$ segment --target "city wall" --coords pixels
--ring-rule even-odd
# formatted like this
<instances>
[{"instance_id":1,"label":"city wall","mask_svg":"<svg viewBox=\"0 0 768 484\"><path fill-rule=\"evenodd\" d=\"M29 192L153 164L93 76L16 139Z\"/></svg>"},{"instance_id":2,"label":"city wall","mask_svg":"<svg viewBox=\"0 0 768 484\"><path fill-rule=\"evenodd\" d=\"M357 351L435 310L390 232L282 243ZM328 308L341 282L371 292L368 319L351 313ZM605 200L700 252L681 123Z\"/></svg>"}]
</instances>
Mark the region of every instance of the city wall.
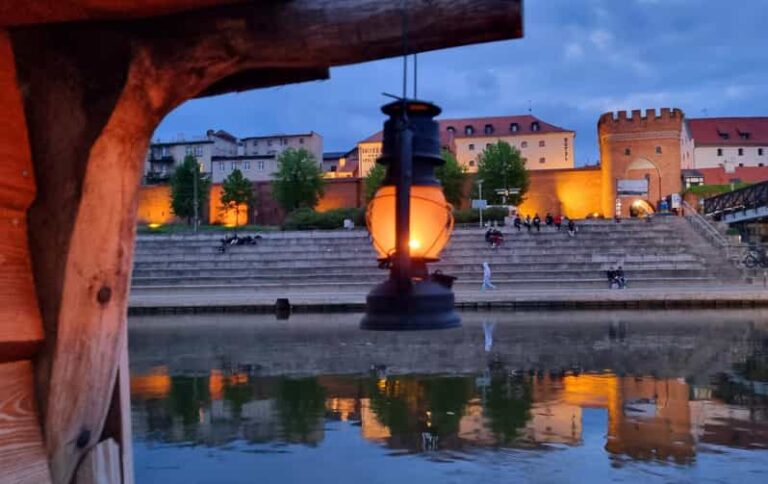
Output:
<instances>
[{"instance_id":1,"label":"city wall","mask_svg":"<svg viewBox=\"0 0 768 484\"><path fill-rule=\"evenodd\" d=\"M286 216L272 196L271 181L253 182L255 201L254 207L241 206L237 218L233 210L222 210L220 198L223 189L220 184L211 185L207 208L200 216L210 224L235 225L236 217L239 225L251 224L270 225L280 225ZM171 191L169 185L159 185L155 186L142 186L139 193L138 211L137 219L139 224L166 224L182 222L173 213L171 206ZM356 178L326 179L325 193L315 209L320 212L340 208L361 207L363 203L362 179Z\"/></svg>"},{"instance_id":2,"label":"city wall","mask_svg":"<svg viewBox=\"0 0 768 484\"><path fill-rule=\"evenodd\" d=\"M584 218L591 214L602 213L601 206L602 187L601 172L599 167L571 169L531 171L529 190L519 208L521 214L532 216L537 213L542 217L547 213L564 215L570 218Z\"/></svg>"}]
</instances>

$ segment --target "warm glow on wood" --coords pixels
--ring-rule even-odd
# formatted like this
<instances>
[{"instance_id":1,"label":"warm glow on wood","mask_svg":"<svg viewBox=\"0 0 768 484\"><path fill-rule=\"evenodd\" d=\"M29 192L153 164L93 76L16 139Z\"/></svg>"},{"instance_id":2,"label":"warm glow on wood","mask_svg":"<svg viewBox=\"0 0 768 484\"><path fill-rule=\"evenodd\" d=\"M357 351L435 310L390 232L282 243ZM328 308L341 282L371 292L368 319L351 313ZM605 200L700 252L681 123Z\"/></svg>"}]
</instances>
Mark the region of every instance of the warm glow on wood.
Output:
<instances>
[{"instance_id":1,"label":"warm glow on wood","mask_svg":"<svg viewBox=\"0 0 768 484\"><path fill-rule=\"evenodd\" d=\"M413 186L411 190L410 231L410 241L411 257L433 259L438 257L450 238L453 227L453 218L450 205L446 201L441 186ZM367 224L373 240L374 246L381 258L394 254L396 241L395 224L395 186L383 186L376 194L368 206L367 217Z\"/></svg>"}]
</instances>

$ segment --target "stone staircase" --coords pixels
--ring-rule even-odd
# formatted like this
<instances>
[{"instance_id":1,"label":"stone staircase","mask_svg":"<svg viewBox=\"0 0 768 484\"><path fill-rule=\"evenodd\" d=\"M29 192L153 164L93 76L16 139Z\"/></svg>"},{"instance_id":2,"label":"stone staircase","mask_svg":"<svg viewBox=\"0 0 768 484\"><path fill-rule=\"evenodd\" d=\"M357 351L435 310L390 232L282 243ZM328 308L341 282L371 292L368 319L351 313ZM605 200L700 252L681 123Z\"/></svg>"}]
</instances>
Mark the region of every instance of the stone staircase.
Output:
<instances>
[{"instance_id":1,"label":"stone staircase","mask_svg":"<svg viewBox=\"0 0 768 484\"><path fill-rule=\"evenodd\" d=\"M667 216L648 223L636 220L625 220L618 224L601 220L579 222L577 236L571 239L565 231L557 232L552 228L543 226L540 233L504 228L505 241L502 247L491 249L484 241L484 232L479 229L460 229L455 232L439 263L431 264L429 268L458 277L457 287L477 288L481 282L483 260L492 266L494 283L501 288L518 289L554 288L601 288L606 286L605 271L613 266L623 265L631 287L649 287L677 285L714 285L736 280L737 276L725 270L718 259L682 219ZM134 289L201 286L250 288L268 290L291 289L313 291L357 290L366 291L374 284L386 278L387 272L379 269L367 233L362 230L348 231L266 232L258 245L230 247L224 255L216 251L220 234L176 235L142 235L138 237L132 283Z\"/></svg>"}]
</instances>

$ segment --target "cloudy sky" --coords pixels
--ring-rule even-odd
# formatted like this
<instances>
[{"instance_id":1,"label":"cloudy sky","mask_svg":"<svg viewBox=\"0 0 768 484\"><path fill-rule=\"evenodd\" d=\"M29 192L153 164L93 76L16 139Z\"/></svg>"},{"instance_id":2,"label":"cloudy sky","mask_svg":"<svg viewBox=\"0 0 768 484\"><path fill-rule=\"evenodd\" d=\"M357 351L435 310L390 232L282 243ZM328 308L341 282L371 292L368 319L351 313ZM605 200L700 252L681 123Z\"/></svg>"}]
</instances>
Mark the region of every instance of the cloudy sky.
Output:
<instances>
[{"instance_id":1,"label":"cloudy sky","mask_svg":"<svg viewBox=\"0 0 768 484\"><path fill-rule=\"evenodd\" d=\"M439 104L447 117L525 114L531 104L533 114L548 122L576 131L576 165L594 163L599 158L596 137L596 121L602 112L667 106L682 108L688 117L768 115L768 0L526 0L524 23L524 39L471 46L421 54L419 58L419 97ZM330 80L220 96L187 102L169 115L157 129L156 138L202 135L209 128L224 129L240 137L314 130L323 135L325 151L342 151L380 128L383 119L378 107L387 101L380 93L400 90L401 59L392 59L332 69Z\"/></svg>"}]
</instances>

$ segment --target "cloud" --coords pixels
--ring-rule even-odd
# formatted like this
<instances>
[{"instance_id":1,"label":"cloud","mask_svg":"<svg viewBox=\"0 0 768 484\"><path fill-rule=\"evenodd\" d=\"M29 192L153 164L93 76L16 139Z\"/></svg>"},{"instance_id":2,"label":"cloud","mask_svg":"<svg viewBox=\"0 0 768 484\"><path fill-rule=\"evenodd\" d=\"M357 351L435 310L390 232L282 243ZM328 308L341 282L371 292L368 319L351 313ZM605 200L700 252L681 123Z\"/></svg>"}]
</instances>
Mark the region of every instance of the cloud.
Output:
<instances>
[{"instance_id":1,"label":"cloud","mask_svg":"<svg viewBox=\"0 0 768 484\"><path fill-rule=\"evenodd\" d=\"M582 59L584 55L584 51L581 45L572 41L571 43L566 44L564 51L564 55L565 59L569 61L573 61Z\"/></svg>"}]
</instances>

